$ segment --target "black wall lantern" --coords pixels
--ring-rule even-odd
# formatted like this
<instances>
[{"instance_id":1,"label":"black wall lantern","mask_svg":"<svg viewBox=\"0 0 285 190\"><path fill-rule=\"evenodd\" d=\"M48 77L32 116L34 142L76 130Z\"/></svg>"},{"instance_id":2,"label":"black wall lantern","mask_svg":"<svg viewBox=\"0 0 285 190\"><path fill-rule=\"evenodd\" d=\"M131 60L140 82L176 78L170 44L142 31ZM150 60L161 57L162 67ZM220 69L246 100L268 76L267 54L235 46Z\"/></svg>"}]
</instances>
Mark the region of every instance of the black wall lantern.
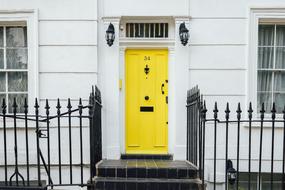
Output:
<instances>
[{"instance_id":1,"label":"black wall lantern","mask_svg":"<svg viewBox=\"0 0 285 190\"><path fill-rule=\"evenodd\" d=\"M115 32L114 25L111 23L110 23L107 30L106 31L106 35L105 37L108 45L111 46L112 46L115 39Z\"/></svg>"},{"instance_id":2,"label":"black wall lantern","mask_svg":"<svg viewBox=\"0 0 285 190\"><path fill-rule=\"evenodd\" d=\"M188 43L189 37L189 31L186 27L185 22L184 22L180 24L179 30L179 34L181 42L185 47L187 43Z\"/></svg>"},{"instance_id":3,"label":"black wall lantern","mask_svg":"<svg viewBox=\"0 0 285 190\"><path fill-rule=\"evenodd\" d=\"M227 169L226 167L228 179L230 185L234 185L236 180L236 175L237 173L235 169L233 168L233 164L231 160L227 160Z\"/></svg>"}]
</instances>

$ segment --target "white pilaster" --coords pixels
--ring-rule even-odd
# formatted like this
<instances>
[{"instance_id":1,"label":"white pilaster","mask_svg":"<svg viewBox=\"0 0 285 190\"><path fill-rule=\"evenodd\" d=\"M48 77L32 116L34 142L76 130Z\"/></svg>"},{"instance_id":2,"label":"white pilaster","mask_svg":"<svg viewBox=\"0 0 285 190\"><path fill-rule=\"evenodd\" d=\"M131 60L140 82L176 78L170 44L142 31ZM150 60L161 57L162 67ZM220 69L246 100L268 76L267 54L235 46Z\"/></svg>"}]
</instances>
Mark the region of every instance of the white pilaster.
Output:
<instances>
[{"instance_id":1,"label":"white pilaster","mask_svg":"<svg viewBox=\"0 0 285 190\"><path fill-rule=\"evenodd\" d=\"M101 56L101 61L99 64L100 85L102 90L103 114L102 130L103 132L103 147L104 151L103 154L104 158L111 159L120 159L120 140L119 125L120 121L119 114L120 103L119 84L119 49L119 25L120 17L115 17L113 18L103 18L103 29L100 41L104 40L106 43L101 43L102 52L100 50ZM114 26L115 30L115 39L114 43L110 48L107 44L105 38L105 32L111 22Z\"/></svg>"},{"instance_id":2,"label":"white pilaster","mask_svg":"<svg viewBox=\"0 0 285 190\"><path fill-rule=\"evenodd\" d=\"M173 134L175 139L174 158L175 159L185 160L186 156L186 123L187 125L186 116L186 102L188 85L189 81L188 82L189 77L188 76L189 48L188 43L185 47L181 43L179 35L179 27L181 23L185 22L187 28L189 29L189 17L175 17L175 48L174 55L175 63L169 68L175 70L169 73L172 74L169 82L171 87L173 88L168 90L171 91L173 99L171 101L171 106L169 110L171 110L170 117L172 123L175 127L175 134Z\"/></svg>"}]
</instances>

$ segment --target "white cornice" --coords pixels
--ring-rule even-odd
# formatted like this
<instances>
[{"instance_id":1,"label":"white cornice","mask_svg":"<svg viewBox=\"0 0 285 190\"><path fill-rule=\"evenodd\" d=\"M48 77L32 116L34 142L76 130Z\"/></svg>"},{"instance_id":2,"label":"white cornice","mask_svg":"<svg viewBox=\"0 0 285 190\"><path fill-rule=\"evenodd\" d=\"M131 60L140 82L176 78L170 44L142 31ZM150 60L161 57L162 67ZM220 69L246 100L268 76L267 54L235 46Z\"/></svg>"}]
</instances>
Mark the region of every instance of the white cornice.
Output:
<instances>
[{"instance_id":1,"label":"white cornice","mask_svg":"<svg viewBox=\"0 0 285 190\"><path fill-rule=\"evenodd\" d=\"M119 22L121 20L121 16L111 16L113 17L109 16L111 17L102 17L100 18L104 21L102 22Z\"/></svg>"}]
</instances>

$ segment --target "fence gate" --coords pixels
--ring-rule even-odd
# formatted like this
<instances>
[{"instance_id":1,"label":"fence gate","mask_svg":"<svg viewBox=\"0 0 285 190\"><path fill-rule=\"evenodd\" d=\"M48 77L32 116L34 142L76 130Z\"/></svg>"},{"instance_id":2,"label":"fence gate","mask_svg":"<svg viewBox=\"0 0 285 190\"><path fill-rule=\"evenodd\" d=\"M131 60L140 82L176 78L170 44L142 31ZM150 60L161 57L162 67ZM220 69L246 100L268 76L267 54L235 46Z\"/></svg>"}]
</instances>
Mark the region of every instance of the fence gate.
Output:
<instances>
[{"instance_id":1,"label":"fence gate","mask_svg":"<svg viewBox=\"0 0 285 190\"><path fill-rule=\"evenodd\" d=\"M3 157L3 164L0 158L0 189L47 189L47 187L62 186L87 186L92 183L92 179L96 174L96 163L102 159L101 118L101 95L99 90L96 86L90 94L89 99L84 101L80 98L74 107L72 105L73 100L61 101L59 99L55 102L45 100L43 107L36 98L33 110L29 108L27 100L23 102L18 102L14 98L12 104L4 99L2 103L0 117L0 128L3 139L3 152L0 152Z\"/></svg>"}]
</instances>

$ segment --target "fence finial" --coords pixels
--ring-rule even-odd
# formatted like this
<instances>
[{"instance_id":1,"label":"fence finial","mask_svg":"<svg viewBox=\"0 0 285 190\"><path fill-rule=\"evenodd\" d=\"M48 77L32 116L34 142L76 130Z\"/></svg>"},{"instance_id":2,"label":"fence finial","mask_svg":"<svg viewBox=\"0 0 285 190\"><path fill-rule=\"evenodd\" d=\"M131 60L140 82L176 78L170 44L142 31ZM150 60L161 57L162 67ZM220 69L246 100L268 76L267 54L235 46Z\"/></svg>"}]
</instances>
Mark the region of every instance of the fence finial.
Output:
<instances>
[{"instance_id":1,"label":"fence finial","mask_svg":"<svg viewBox=\"0 0 285 190\"><path fill-rule=\"evenodd\" d=\"M16 98L14 97L12 106L14 115L17 111L17 108L18 106L16 102Z\"/></svg>"},{"instance_id":2,"label":"fence finial","mask_svg":"<svg viewBox=\"0 0 285 190\"><path fill-rule=\"evenodd\" d=\"M217 107L217 102L215 102L214 111L213 109L214 114L214 118L217 119L218 115L218 111L219 111Z\"/></svg>"},{"instance_id":3,"label":"fence finial","mask_svg":"<svg viewBox=\"0 0 285 190\"><path fill-rule=\"evenodd\" d=\"M249 105L248 114L248 118L251 119L252 119L252 115L253 111L252 107L252 103L250 101Z\"/></svg>"},{"instance_id":4,"label":"fence finial","mask_svg":"<svg viewBox=\"0 0 285 190\"><path fill-rule=\"evenodd\" d=\"M61 106L60 103L60 99L58 97L57 102L57 107L56 105L57 110L57 114L60 115L61 111L60 113Z\"/></svg>"},{"instance_id":5,"label":"fence finial","mask_svg":"<svg viewBox=\"0 0 285 190\"><path fill-rule=\"evenodd\" d=\"M271 111L272 115L272 119L275 119L276 117L276 110L275 101L272 106L272 110Z\"/></svg>"},{"instance_id":6,"label":"fence finial","mask_svg":"<svg viewBox=\"0 0 285 190\"><path fill-rule=\"evenodd\" d=\"M27 114L28 112L28 107L27 98L25 98L24 101L24 113Z\"/></svg>"},{"instance_id":7,"label":"fence finial","mask_svg":"<svg viewBox=\"0 0 285 190\"><path fill-rule=\"evenodd\" d=\"M225 113L226 113L225 117L228 121L230 112L229 106L229 103L227 101L226 108Z\"/></svg>"},{"instance_id":8,"label":"fence finial","mask_svg":"<svg viewBox=\"0 0 285 190\"><path fill-rule=\"evenodd\" d=\"M264 107L264 103L263 101L260 112L262 114L260 116L263 121L264 118L265 108Z\"/></svg>"},{"instance_id":9,"label":"fence finial","mask_svg":"<svg viewBox=\"0 0 285 190\"><path fill-rule=\"evenodd\" d=\"M79 114L82 115L82 111L83 107L82 103L82 99L80 97L79 102L78 108L79 110Z\"/></svg>"},{"instance_id":10,"label":"fence finial","mask_svg":"<svg viewBox=\"0 0 285 190\"><path fill-rule=\"evenodd\" d=\"M68 98L68 106L67 104L68 111L72 111L71 110L72 107L70 98Z\"/></svg>"},{"instance_id":11,"label":"fence finial","mask_svg":"<svg viewBox=\"0 0 285 190\"><path fill-rule=\"evenodd\" d=\"M5 116L6 112L6 109L7 107L5 98L3 98L2 103L2 112Z\"/></svg>"},{"instance_id":12,"label":"fence finial","mask_svg":"<svg viewBox=\"0 0 285 190\"><path fill-rule=\"evenodd\" d=\"M204 121L206 118L206 114L207 110L206 105L206 103L205 100L202 104L202 108L201 112L202 112L201 116Z\"/></svg>"},{"instance_id":13,"label":"fence finial","mask_svg":"<svg viewBox=\"0 0 285 190\"><path fill-rule=\"evenodd\" d=\"M285 105L282 112L283 112L283 118L285 121Z\"/></svg>"},{"instance_id":14,"label":"fence finial","mask_svg":"<svg viewBox=\"0 0 285 190\"><path fill-rule=\"evenodd\" d=\"M48 99L46 99L46 103L45 107L46 111L46 115L49 115L49 111L50 107L49 104Z\"/></svg>"},{"instance_id":15,"label":"fence finial","mask_svg":"<svg viewBox=\"0 0 285 190\"><path fill-rule=\"evenodd\" d=\"M237 119L241 119L241 115L242 109L241 111L240 101L238 104L237 112L236 110L237 114Z\"/></svg>"}]
</instances>

